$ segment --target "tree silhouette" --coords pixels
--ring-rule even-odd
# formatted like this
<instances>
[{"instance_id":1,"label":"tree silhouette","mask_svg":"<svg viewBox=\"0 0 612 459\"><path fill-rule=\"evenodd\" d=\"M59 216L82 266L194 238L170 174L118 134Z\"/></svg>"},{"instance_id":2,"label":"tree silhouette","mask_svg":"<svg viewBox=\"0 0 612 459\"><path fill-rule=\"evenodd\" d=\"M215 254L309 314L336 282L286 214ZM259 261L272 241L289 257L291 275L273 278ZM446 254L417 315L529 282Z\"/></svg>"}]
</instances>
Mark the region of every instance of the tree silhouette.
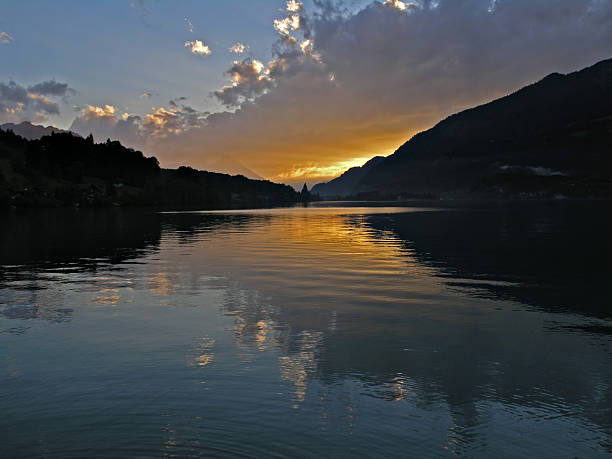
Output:
<instances>
[{"instance_id":1,"label":"tree silhouette","mask_svg":"<svg viewBox=\"0 0 612 459\"><path fill-rule=\"evenodd\" d=\"M51 206L74 205L84 206L101 205L150 205L172 207L189 207L201 209L216 209L238 207L259 207L283 205L299 201L301 196L290 187L262 180L251 180L244 177L196 170L190 167L183 166L176 170L162 170L156 157L145 157L142 152L122 146L120 142L108 139L103 143L95 144L92 135L84 138L68 133L58 133L35 140L27 140L10 132L0 131L0 205L37 206Z\"/></svg>"}]
</instances>

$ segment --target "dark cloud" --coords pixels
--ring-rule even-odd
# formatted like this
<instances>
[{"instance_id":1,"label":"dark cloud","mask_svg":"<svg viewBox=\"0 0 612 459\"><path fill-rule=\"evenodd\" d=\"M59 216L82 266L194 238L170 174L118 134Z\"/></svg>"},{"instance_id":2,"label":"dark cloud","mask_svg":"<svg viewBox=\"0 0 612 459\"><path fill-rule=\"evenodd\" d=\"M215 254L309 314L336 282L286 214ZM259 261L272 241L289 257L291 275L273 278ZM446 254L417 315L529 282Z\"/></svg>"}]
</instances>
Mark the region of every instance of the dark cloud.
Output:
<instances>
[{"instance_id":1,"label":"dark cloud","mask_svg":"<svg viewBox=\"0 0 612 459\"><path fill-rule=\"evenodd\" d=\"M390 152L417 131L427 128L449 114L509 93L554 71L565 72L575 70L612 56L612 2L597 0L466 0L374 1L359 11L351 13L344 5L328 0L314 0L316 10L309 14L298 1L288 4L283 16L273 24L279 35L273 47L273 60L265 64L252 58L234 62L227 72L232 83L212 94L234 112L189 117L187 109L175 100L164 112L147 114L140 122L139 129L148 123L172 127L177 119L182 120L172 136L156 134L147 146L167 164L188 163L199 166L230 151L238 159L271 178L289 177L293 171L331 170L328 166Z\"/></svg>"},{"instance_id":2,"label":"dark cloud","mask_svg":"<svg viewBox=\"0 0 612 459\"><path fill-rule=\"evenodd\" d=\"M0 82L0 103L26 103L28 100L28 93L26 89L13 81L11 81L8 83Z\"/></svg>"},{"instance_id":3,"label":"dark cloud","mask_svg":"<svg viewBox=\"0 0 612 459\"><path fill-rule=\"evenodd\" d=\"M54 80L49 80L27 87L27 88L13 81L6 82L0 82L0 121L7 122L24 121L24 120L40 122L46 120L49 115L58 115L61 111L58 103L50 99L50 97L60 97L65 98L76 92L65 83L61 83Z\"/></svg>"},{"instance_id":4,"label":"dark cloud","mask_svg":"<svg viewBox=\"0 0 612 459\"><path fill-rule=\"evenodd\" d=\"M390 152L415 132L426 128L451 113L504 95L555 71L565 72L575 70L612 55L612 3L595 0L549 0L543 3L524 0L450 0L407 2L392 1L374 2L355 14L349 13L343 5L322 0L315 2L318 10L310 16L300 8L297 21L291 11L278 23L279 39L274 46L274 60L268 65L264 91L248 66L233 66L228 73L239 75L236 84L214 94L226 105L241 107L225 125L225 129L204 130L184 143L192 161L198 161L199 151L211 154L225 150L230 144L236 152L244 147L230 135L235 131L246 137L243 155L252 157L255 150L265 156L252 166L266 174L294 162L296 169L308 169L325 162L342 162L351 158Z\"/></svg>"},{"instance_id":5,"label":"dark cloud","mask_svg":"<svg viewBox=\"0 0 612 459\"><path fill-rule=\"evenodd\" d=\"M30 92L47 96L58 96L63 97L73 95L77 93L72 87L71 89L67 83L61 83L54 80L49 80L28 87L28 91Z\"/></svg>"},{"instance_id":6,"label":"dark cloud","mask_svg":"<svg viewBox=\"0 0 612 459\"><path fill-rule=\"evenodd\" d=\"M222 89L213 93L213 94L220 102L229 107L237 107L246 101L251 101L261 95L272 87L272 82L267 73L263 63L250 57L240 61L235 61L226 73L231 76L232 81L232 85L226 86Z\"/></svg>"}]
</instances>

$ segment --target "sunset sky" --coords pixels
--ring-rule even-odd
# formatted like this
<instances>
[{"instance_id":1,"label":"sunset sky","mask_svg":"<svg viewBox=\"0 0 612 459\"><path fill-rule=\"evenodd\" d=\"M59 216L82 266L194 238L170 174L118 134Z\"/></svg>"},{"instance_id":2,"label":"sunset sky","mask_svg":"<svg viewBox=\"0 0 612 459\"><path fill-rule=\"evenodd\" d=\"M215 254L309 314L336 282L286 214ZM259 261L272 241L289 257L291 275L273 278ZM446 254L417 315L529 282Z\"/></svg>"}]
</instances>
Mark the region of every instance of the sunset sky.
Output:
<instances>
[{"instance_id":1,"label":"sunset sky","mask_svg":"<svg viewBox=\"0 0 612 459\"><path fill-rule=\"evenodd\" d=\"M91 132L98 142L109 137L158 157L163 168L186 164L203 169L237 172L248 170L268 179L291 184L323 182L354 165L359 165L375 155L388 155L412 135L459 110L505 95L552 72L570 72L612 56L612 0L379 0L341 1L325 0L120 0L97 2L77 0L36 1L3 0L0 6L0 123L27 121L73 130L85 136Z\"/></svg>"}]
</instances>

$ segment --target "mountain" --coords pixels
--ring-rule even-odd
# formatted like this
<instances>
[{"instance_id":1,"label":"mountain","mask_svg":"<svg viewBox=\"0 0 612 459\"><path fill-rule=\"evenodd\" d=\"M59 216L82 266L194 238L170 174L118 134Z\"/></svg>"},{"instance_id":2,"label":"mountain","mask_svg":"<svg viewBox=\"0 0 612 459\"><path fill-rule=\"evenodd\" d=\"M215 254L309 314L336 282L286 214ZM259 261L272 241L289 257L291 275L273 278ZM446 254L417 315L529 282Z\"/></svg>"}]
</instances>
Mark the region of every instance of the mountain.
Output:
<instances>
[{"instance_id":1,"label":"mountain","mask_svg":"<svg viewBox=\"0 0 612 459\"><path fill-rule=\"evenodd\" d=\"M257 180L266 180L254 171L245 166L244 164L239 161L229 157L226 157L205 165L206 169L220 172L232 175L241 175L250 179Z\"/></svg>"},{"instance_id":2,"label":"mountain","mask_svg":"<svg viewBox=\"0 0 612 459\"><path fill-rule=\"evenodd\" d=\"M330 198L335 197L340 198L352 195L356 186L368 172L383 161L386 158L381 156L376 156L361 166L359 167L353 167L344 172L342 175L326 183L322 183L314 185L311 191L312 194L317 194L323 198Z\"/></svg>"},{"instance_id":3,"label":"mountain","mask_svg":"<svg viewBox=\"0 0 612 459\"><path fill-rule=\"evenodd\" d=\"M40 139L41 137L50 135L53 133L66 133L71 132L50 126L45 127L40 125L36 125L26 121L17 124L13 123L8 123L0 125L0 129L7 131L10 130L16 134L29 140Z\"/></svg>"},{"instance_id":4,"label":"mountain","mask_svg":"<svg viewBox=\"0 0 612 459\"><path fill-rule=\"evenodd\" d=\"M417 134L395 152L368 172L355 187L354 194L370 198L409 197L462 197L471 196L516 197L542 197L559 195L582 197L612 197L612 58L582 70L565 75L555 73L510 95L448 117L429 130Z\"/></svg>"},{"instance_id":5,"label":"mountain","mask_svg":"<svg viewBox=\"0 0 612 459\"><path fill-rule=\"evenodd\" d=\"M33 140L28 140L10 131L0 130L0 206L40 207L78 206L83 207L129 205L141 205L171 208L216 209L266 207L284 205L298 202L301 196L291 187L262 180L252 180L240 175L233 176L214 172L200 171L184 166L177 169L161 169L155 157L146 157L139 151L124 147L117 140L96 144L91 136L85 139L68 133L54 134Z\"/></svg>"},{"instance_id":6,"label":"mountain","mask_svg":"<svg viewBox=\"0 0 612 459\"><path fill-rule=\"evenodd\" d=\"M11 130L16 134L29 140L39 139L44 136L61 133L71 133L75 136L81 136L73 131L56 128L52 126L45 127L45 126L38 125L25 121L18 124L12 123L8 123L0 125L0 129L6 131ZM230 175L241 175L254 180L265 180L264 178L237 160L230 158L225 158L206 165L207 169L221 172Z\"/></svg>"}]
</instances>

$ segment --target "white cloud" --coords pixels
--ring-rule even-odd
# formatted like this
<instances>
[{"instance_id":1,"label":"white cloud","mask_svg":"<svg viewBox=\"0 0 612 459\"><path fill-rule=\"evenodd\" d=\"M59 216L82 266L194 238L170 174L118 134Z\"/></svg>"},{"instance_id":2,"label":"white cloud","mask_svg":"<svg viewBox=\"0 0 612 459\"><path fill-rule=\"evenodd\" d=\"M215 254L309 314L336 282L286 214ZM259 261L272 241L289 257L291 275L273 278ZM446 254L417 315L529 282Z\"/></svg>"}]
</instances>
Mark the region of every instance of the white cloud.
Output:
<instances>
[{"instance_id":1,"label":"white cloud","mask_svg":"<svg viewBox=\"0 0 612 459\"><path fill-rule=\"evenodd\" d=\"M212 52L209 46L205 45L201 40L195 40L193 41L189 41L185 42L184 46L191 49L189 50L194 54L202 56L209 56Z\"/></svg>"},{"instance_id":2,"label":"white cloud","mask_svg":"<svg viewBox=\"0 0 612 459\"><path fill-rule=\"evenodd\" d=\"M312 40L308 39L300 43L300 49L301 49L303 53L307 53L311 51L313 47L314 44Z\"/></svg>"},{"instance_id":3,"label":"white cloud","mask_svg":"<svg viewBox=\"0 0 612 459\"><path fill-rule=\"evenodd\" d=\"M248 48L249 47L239 42L237 42L228 49L229 53L239 54L243 54Z\"/></svg>"},{"instance_id":4,"label":"white cloud","mask_svg":"<svg viewBox=\"0 0 612 459\"><path fill-rule=\"evenodd\" d=\"M299 15L292 15L282 19L278 19L274 20L274 27L281 35L286 36L290 35L291 32L299 29L301 21Z\"/></svg>"},{"instance_id":5,"label":"white cloud","mask_svg":"<svg viewBox=\"0 0 612 459\"><path fill-rule=\"evenodd\" d=\"M410 8L418 8L418 4L410 2L406 2L401 0L385 0L383 3L384 6L388 6L400 11L406 11ZM432 2L430 5L434 8L436 4Z\"/></svg>"},{"instance_id":6,"label":"white cloud","mask_svg":"<svg viewBox=\"0 0 612 459\"><path fill-rule=\"evenodd\" d=\"M286 6L287 4L286 8L288 12L296 13L300 13L302 11L303 7L303 3L299 1L293 0L288 0Z\"/></svg>"},{"instance_id":7,"label":"white cloud","mask_svg":"<svg viewBox=\"0 0 612 459\"><path fill-rule=\"evenodd\" d=\"M82 115L84 119L109 118L114 118L115 116L116 108L111 105L105 105L102 107L87 105L83 110Z\"/></svg>"}]
</instances>

